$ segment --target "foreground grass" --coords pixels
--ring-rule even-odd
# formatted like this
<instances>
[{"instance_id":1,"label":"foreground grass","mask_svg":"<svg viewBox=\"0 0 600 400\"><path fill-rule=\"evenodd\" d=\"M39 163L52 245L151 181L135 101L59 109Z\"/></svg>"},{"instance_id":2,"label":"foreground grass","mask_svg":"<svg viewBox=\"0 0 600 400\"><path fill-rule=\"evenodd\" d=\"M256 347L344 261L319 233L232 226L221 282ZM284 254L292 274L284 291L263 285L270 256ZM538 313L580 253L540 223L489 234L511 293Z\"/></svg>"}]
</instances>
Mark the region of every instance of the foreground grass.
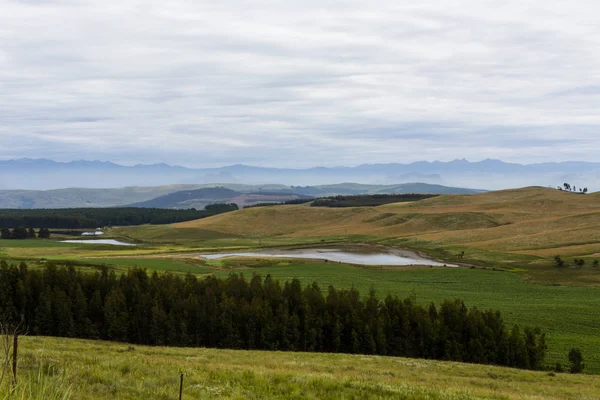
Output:
<instances>
[{"instance_id":1,"label":"foreground grass","mask_svg":"<svg viewBox=\"0 0 600 400\"><path fill-rule=\"evenodd\" d=\"M442 399L446 400L505 399L594 399L600 397L600 380L587 375L552 374L488 366L387 357L335 354L295 353L131 346L124 344L55 338L23 337L21 347L21 377L25 378L30 374L41 370L60 380L65 387L71 386L71 399L176 399L179 391L179 373L185 374L183 399L389 399Z\"/></svg>"},{"instance_id":2,"label":"foreground grass","mask_svg":"<svg viewBox=\"0 0 600 400\"><path fill-rule=\"evenodd\" d=\"M20 374L17 384L13 385L10 377L5 377L4 384L0 385L0 400L66 400L71 398L71 385L67 383L64 374L57 374L57 371L50 370L41 365L36 370L30 369L25 373Z\"/></svg>"}]
</instances>

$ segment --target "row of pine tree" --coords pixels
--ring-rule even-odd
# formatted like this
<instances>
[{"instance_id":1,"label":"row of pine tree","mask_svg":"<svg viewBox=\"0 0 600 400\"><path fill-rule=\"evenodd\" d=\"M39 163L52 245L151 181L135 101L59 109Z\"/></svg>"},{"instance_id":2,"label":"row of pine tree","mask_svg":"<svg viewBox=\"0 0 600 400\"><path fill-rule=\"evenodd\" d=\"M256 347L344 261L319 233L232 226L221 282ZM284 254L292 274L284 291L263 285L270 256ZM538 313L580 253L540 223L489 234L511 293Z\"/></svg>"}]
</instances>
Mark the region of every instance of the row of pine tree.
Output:
<instances>
[{"instance_id":1,"label":"row of pine tree","mask_svg":"<svg viewBox=\"0 0 600 400\"><path fill-rule=\"evenodd\" d=\"M296 351L359 353L450 360L501 365L532 369L541 369L546 351L545 336L539 329L508 327L497 312L468 309L461 300L445 301L438 307L432 304L425 308L412 300L389 295L383 300L378 299L373 290L362 298L356 289L342 290L329 287L324 293L317 283L303 287L297 279L283 283L268 276L264 279L256 275L249 279L233 274L225 279L152 273L136 268L118 276L112 271L103 268L93 273L83 273L71 267L48 266L38 269L30 269L23 262L18 266L0 262L0 317L6 320L19 321L28 329L30 334L112 340L146 345L199 346L238 349L262 349Z\"/></svg>"},{"instance_id":2,"label":"row of pine tree","mask_svg":"<svg viewBox=\"0 0 600 400\"><path fill-rule=\"evenodd\" d=\"M140 208L135 207L115 208L80 208L58 209L0 209L0 228L14 229L20 227L44 227L54 229L70 229L93 228L109 226L128 226L146 224L167 224L192 220L237 210L238 206L234 204L212 204L206 206L204 210L186 209Z\"/></svg>"}]
</instances>

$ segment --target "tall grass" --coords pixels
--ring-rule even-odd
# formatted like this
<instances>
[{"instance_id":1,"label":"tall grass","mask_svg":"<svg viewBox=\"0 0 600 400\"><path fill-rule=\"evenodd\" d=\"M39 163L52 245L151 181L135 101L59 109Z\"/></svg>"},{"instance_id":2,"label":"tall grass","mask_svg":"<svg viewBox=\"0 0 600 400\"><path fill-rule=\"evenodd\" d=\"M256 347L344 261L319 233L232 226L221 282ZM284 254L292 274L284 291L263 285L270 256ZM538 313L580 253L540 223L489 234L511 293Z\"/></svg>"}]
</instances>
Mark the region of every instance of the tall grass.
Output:
<instances>
[{"instance_id":1,"label":"tall grass","mask_svg":"<svg viewBox=\"0 0 600 400\"><path fill-rule=\"evenodd\" d=\"M43 368L40 367L37 372L33 372L27 375L25 381L21 375L21 380L16 386L12 387L6 383L0 389L0 393L6 393L0 399L5 400L66 400L71 398L71 386L66 384L64 376L60 375L56 375L50 376L43 372Z\"/></svg>"},{"instance_id":2,"label":"tall grass","mask_svg":"<svg viewBox=\"0 0 600 400\"><path fill-rule=\"evenodd\" d=\"M14 382L13 371L13 353L15 349L13 346L16 342L21 326L18 324L14 324L4 321L0 321L0 400L65 400L70 398L70 385L66 385L64 374L50 364L46 363L39 363L37 368L24 374L20 374L18 382Z\"/></svg>"}]
</instances>

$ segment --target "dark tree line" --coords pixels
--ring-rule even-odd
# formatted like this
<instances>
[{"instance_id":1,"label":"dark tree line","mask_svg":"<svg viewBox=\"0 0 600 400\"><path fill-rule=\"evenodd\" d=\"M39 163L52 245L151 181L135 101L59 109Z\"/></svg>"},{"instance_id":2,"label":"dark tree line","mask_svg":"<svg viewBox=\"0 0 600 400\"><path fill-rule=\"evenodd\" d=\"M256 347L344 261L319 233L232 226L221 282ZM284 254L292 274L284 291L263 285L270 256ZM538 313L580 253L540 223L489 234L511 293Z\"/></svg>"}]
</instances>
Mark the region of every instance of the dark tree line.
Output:
<instances>
[{"instance_id":1,"label":"dark tree line","mask_svg":"<svg viewBox=\"0 0 600 400\"><path fill-rule=\"evenodd\" d=\"M193 275L149 274L143 269L132 269L118 278L113 271L103 268L94 273L82 273L74 269L49 265L42 269L29 269L23 262L19 267L0 262L0 318L22 321L32 334L112 340L148 345L201 346L222 348L355 353L413 357L493 364L535 369L542 368L546 349L545 336L539 329L506 327L499 312L468 309L461 300L445 301L438 307L432 304L425 308L412 300L389 295L383 301L377 298L373 290L363 299L355 289L340 290L330 286L324 294L317 283L303 287L297 279L282 284L269 276L263 279L257 275L246 281L243 276L231 275L225 279L210 277L199 279Z\"/></svg>"},{"instance_id":2,"label":"dark tree line","mask_svg":"<svg viewBox=\"0 0 600 400\"><path fill-rule=\"evenodd\" d=\"M586 264L586 259L582 258L573 258L572 263L573 263L573 267L580 268L584 267ZM555 266L560 267L565 267L566 265L565 261L563 260L561 256L557 255L555 257L554 255L554 260ZM600 264L600 263L596 258L592 262L592 266L597 268Z\"/></svg>"},{"instance_id":3,"label":"dark tree line","mask_svg":"<svg viewBox=\"0 0 600 400\"><path fill-rule=\"evenodd\" d=\"M40 228L36 234L35 230L32 228L19 227L11 230L7 228L0 229L0 239L25 239L42 238L46 239L50 237L50 231L46 228Z\"/></svg>"},{"instance_id":4,"label":"dark tree line","mask_svg":"<svg viewBox=\"0 0 600 400\"><path fill-rule=\"evenodd\" d=\"M70 229L93 228L108 226L128 226L146 224L166 224L180 222L202 218L239 209L236 204L214 204L206 206L204 210L188 209L182 210L151 208L83 208L61 209L0 209L0 228L13 229L19 227L42 227L56 229Z\"/></svg>"},{"instance_id":5,"label":"dark tree line","mask_svg":"<svg viewBox=\"0 0 600 400\"><path fill-rule=\"evenodd\" d=\"M318 207L347 207L370 206L376 206L386 204L399 202L416 201L439 196L435 194L428 194L408 193L406 194L385 194L363 195L353 195L349 196L345 195L341 195L329 197L319 198L312 202L311 206Z\"/></svg>"},{"instance_id":6,"label":"dark tree line","mask_svg":"<svg viewBox=\"0 0 600 400\"><path fill-rule=\"evenodd\" d=\"M314 198L299 198L297 199L288 200L281 202L263 202L257 203L250 205L245 206L244 208L266 207L270 206L279 205L296 205L308 203L314 200Z\"/></svg>"}]
</instances>

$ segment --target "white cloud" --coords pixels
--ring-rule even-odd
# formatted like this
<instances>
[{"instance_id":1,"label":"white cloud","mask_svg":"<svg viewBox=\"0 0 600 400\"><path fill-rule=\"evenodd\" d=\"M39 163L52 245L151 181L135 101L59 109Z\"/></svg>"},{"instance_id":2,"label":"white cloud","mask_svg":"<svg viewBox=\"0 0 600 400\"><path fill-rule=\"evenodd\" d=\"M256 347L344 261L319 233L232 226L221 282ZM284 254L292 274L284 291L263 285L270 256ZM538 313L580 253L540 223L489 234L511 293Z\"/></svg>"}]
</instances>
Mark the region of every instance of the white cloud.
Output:
<instances>
[{"instance_id":1,"label":"white cloud","mask_svg":"<svg viewBox=\"0 0 600 400\"><path fill-rule=\"evenodd\" d=\"M600 148L598 137L600 96L600 28L596 22L600 4L590 1L423 1L412 4L389 1L255 1L231 0L209 3L185 1L28 1L0 0L0 158L29 157L108 159L123 162L167 162L195 166L209 166L246 162L260 165L301 166L463 158L480 159L489 157L522 162L571 159L594 159Z\"/></svg>"}]
</instances>

